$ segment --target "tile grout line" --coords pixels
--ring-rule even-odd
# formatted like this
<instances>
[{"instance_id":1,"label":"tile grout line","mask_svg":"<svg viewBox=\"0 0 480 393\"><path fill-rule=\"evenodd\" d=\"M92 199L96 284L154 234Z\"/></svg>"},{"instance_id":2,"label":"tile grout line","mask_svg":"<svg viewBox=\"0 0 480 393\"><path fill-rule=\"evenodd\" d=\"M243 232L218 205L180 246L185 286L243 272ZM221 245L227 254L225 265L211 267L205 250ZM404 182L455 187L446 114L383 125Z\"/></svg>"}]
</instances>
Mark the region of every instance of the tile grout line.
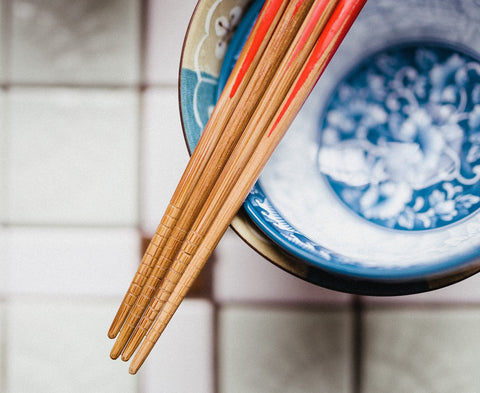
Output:
<instances>
[{"instance_id":1,"label":"tile grout line","mask_svg":"<svg viewBox=\"0 0 480 393\"><path fill-rule=\"evenodd\" d=\"M2 298L0 301L0 306L3 308L0 320L0 329L2 333L0 339L0 365L1 363L0 372L0 392L7 392L7 331L7 315L6 298Z\"/></svg>"},{"instance_id":2,"label":"tile grout line","mask_svg":"<svg viewBox=\"0 0 480 393\"><path fill-rule=\"evenodd\" d=\"M11 18L7 17L11 12L11 2L7 0L0 1L1 23L0 32L1 36L0 43L2 51L2 59L0 59L0 66L3 70L3 80L0 82L2 114L2 118L0 119L1 135L0 145L1 149L2 157L7 157L6 163L9 155L8 146L8 140L9 136L8 129L8 122L6 119L7 109L7 102L6 98L8 91L6 80L9 80L10 68L9 70L11 50L10 44L11 40ZM1 333L0 340L0 392L7 392L7 380L8 376L7 367L7 344L8 314L7 305L9 293L7 289L0 299L0 307L2 307L2 312L0 316L0 329ZM0 229L5 230L7 227L6 223L7 213L6 205L7 199L6 195L7 183L7 165L2 165L0 172L0 201L1 205L0 218ZM7 276L10 268L8 258L4 265L8 271L3 271L3 275Z\"/></svg>"},{"instance_id":3,"label":"tile grout line","mask_svg":"<svg viewBox=\"0 0 480 393\"><path fill-rule=\"evenodd\" d=\"M10 52L11 30L11 18L6 16L10 14L11 8L11 4L9 0L0 0L1 23L0 32L1 36L0 43L2 51L2 59L0 59L0 67L3 68L3 78L0 88L2 96L2 118L0 121L1 133L2 137L0 142L2 157L8 157L8 140L6 114L7 110L6 103L6 94L8 90L3 84L9 79L10 70L9 69ZM0 392L6 392L7 388L7 331L8 327L7 320L7 305L8 291L0 299L0 307L2 307L2 312L0 318L0 329L1 333L0 340ZM5 206L6 200L7 174L6 165L2 165L0 173L0 201L1 205L0 218L1 229L5 230L6 211ZM7 264L6 269L10 269ZM7 272L3 272L5 276Z\"/></svg>"},{"instance_id":4,"label":"tile grout line","mask_svg":"<svg viewBox=\"0 0 480 393\"><path fill-rule=\"evenodd\" d=\"M213 388L212 389L212 393L220 393L220 376L219 369L220 363L221 337L220 314L222 305L218 302L215 296L215 282L216 278L215 271L215 266L218 262L218 258L215 249L209 261L212 266L211 275L210 292L208 298L213 308L212 333L211 331L212 339L212 366L211 375Z\"/></svg>"},{"instance_id":5,"label":"tile grout line","mask_svg":"<svg viewBox=\"0 0 480 393\"><path fill-rule=\"evenodd\" d=\"M6 219L2 224L4 229L10 228L27 229L67 229L80 230L85 229L92 230L90 229L111 230L126 230L137 229L137 224L117 224L87 223L78 223L70 222L72 223L48 222L43 223L41 222L23 222L11 220Z\"/></svg>"},{"instance_id":6,"label":"tile grout line","mask_svg":"<svg viewBox=\"0 0 480 393\"><path fill-rule=\"evenodd\" d=\"M177 89L179 84L175 82L169 83L145 83L145 82L121 84L105 83L100 82L98 83L93 82L89 83L60 82L56 83L28 82L18 82L4 81L0 83L0 89L7 91L15 88L48 89L72 89L85 90L89 89L104 90L135 90L139 92L142 92L149 89Z\"/></svg>"},{"instance_id":7,"label":"tile grout line","mask_svg":"<svg viewBox=\"0 0 480 393\"><path fill-rule=\"evenodd\" d=\"M212 366L211 375L213 387L212 393L220 393L220 375L219 371L220 359L220 351L221 347L220 338L220 310L221 306L215 300L213 296L209 299L213 307L213 316L212 333L211 331L213 344L212 353Z\"/></svg>"},{"instance_id":8,"label":"tile grout line","mask_svg":"<svg viewBox=\"0 0 480 393\"><path fill-rule=\"evenodd\" d=\"M148 88L144 84L146 72L146 60L147 52L146 44L148 20L148 8L149 4L148 0L141 0L140 2L138 19L139 23L138 40L139 38L138 53L138 76L140 83L138 94L137 144L137 192L137 226L140 239L143 235L143 220L144 216L142 198L145 180L143 174L144 161L142 157L143 145L145 137L145 132L144 128L145 124L145 90ZM142 251L140 249L139 258L141 258Z\"/></svg>"},{"instance_id":9,"label":"tile grout line","mask_svg":"<svg viewBox=\"0 0 480 393\"><path fill-rule=\"evenodd\" d=\"M141 85L146 86L145 82L146 80L146 74L147 62L146 58L147 54L148 24L149 6L149 0L140 0L140 11L138 16L139 22L139 34L138 38L139 40L138 53L137 53L139 61L138 68L139 66L139 73L138 77Z\"/></svg>"},{"instance_id":10,"label":"tile grout line","mask_svg":"<svg viewBox=\"0 0 480 393\"><path fill-rule=\"evenodd\" d=\"M0 83L0 88L7 91L13 89L19 88L40 89L69 89L86 90L90 89L95 90L132 90L141 91L151 86L141 83L128 83L122 84L120 83L116 84L112 83L94 82L86 83L64 82L53 83L43 82L32 82L8 81L9 80Z\"/></svg>"},{"instance_id":11,"label":"tile grout line","mask_svg":"<svg viewBox=\"0 0 480 393\"><path fill-rule=\"evenodd\" d=\"M9 160L8 161L9 154L8 145L9 145L8 122L6 118L7 108L6 91L3 89L0 90L0 112L1 116L0 123L0 151L2 163L0 170L0 219L1 229L6 229L7 209L7 180Z\"/></svg>"},{"instance_id":12,"label":"tile grout line","mask_svg":"<svg viewBox=\"0 0 480 393\"><path fill-rule=\"evenodd\" d=\"M364 345L363 338L364 340L364 327L363 318L364 306L360 296L354 295L352 302L352 311L353 315L352 332L352 357L351 361L352 373L352 393L363 393L362 385L363 381L362 374L363 351Z\"/></svg>"},{"instance_id":13,"label":"tile grout line","mask_svg":"<svg viewBox=\"0 0 480 393\"><path fill-rule=\"evenodd\" d=\"M0 59L0 65L3 69L3 79L0 87L2 96L0 105L2 105L2 118L0 119L1 135L0 145L1 149L2 157L8 157L2 162L6 163L0 170L0 200L1 206L0 217L0 221L2 225L2 229L6 229L7 207L6 209L7 197L7 177L8 171L7 167L9 162L8 158L9 156L8 146L9 142L8 123L6 119L7 111L7 94L8 90L4 85L9 78L10 70L9 71L10 50L11 52L10 43L12 34L10 13L11 15L11 2L8 0L0 0L1 13L0 40L2 59Z\"/></svg>"},{"instance_id":14,"label":"tile grout line","mask_svg":"<svg viewBox=\"0 0 480 393\"><path fill-rule=\"evenodd\" d=\"M9 0L5 0L0 3L1 11L1 24L0 33L2 38L0 40L0 44L2 47L2 58L0 61L0 65L3 69L3 75L4 79L2 82L8 81L10 72L9 66L10 54L10 44L9 46L11 35L11 18L6 16L11 14L11 5Z\"/></svg>"}]
</instances>

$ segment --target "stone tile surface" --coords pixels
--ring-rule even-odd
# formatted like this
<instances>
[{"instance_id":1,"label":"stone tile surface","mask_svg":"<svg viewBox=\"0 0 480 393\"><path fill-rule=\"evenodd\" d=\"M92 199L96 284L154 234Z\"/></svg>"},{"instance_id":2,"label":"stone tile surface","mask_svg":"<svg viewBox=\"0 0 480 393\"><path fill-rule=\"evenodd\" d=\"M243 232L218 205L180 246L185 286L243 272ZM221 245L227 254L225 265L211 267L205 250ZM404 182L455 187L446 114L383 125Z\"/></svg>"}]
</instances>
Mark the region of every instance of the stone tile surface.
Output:
<instances>
[{"instance_id":1,"label":"stone tile surface","mask_svg":"<svg viewBox=\"0 0 480 393\"><path fill-rule=\"evenodd\" d=\"M478 354L480 350L480 340L478 334L480 327L480 307L461 308L463 307L432 309L420 306L416 308L403 308L391 309L373 308L365 314L365 324L364 328L365 340L363 371L363 392L374 393L395 392L434 392L438 393L449 392L462 392L471 393L478 392L480 388L480 378L477 373L478 365Z\"/></svg>"},{"instance_id":2,"label":"stone tile surface","mask_svg":"<svg viewBox=\"0 0 480 393\"><path fill-rule=\"evenodd\" d=\"M4 227L0 225L0 303L3 297L8 296L9 287L10 261L9 261L11 253L10 248L9 242L7 238L7 232ZM1 334L0 339L1 341Z\"/></svg>"},{"instance_id":3,"label":"stone tile surface","mask_svg":"<svg viewBox=\"0 0 480 393\"><path fill-rule=\"evenodd\" d=\"M213 308L210 302L202 300L184 300L139 372L139 374L143 379L143 393L167 392L186 393L196 392L201 393L214 393L214 363Z\"/></svg>"},{"instance_id":4,"label":"stone tile surface","mask_svg":"<svg viewBox=\"0 0 480 393\"><path fill-rule=\"evenodd\" d=\"M141 152L141 222L143 231L149 236L154 233L173 194L183 172L188 162L189 157L181 126L178 103L177 92L175 88L168 88L156 89L147 89L143 101L143 122Z\"/></svg>"},{"instance_id":5,"label":"stone tile surface","mask_svg":"<svg viewBox=\"0 0 480 393\"><path fill-rule=\"evenodd\" d=\"M10 91L7 98L8 134L7 218L10 223L78 225L135 225L137 221L137 192L138 100L135 91L125 90L49 88L15 88Z\"/></svg>"},{"instance_id":6,"label":"stone tile surface","mask_svg":"<svg viewBox=\"0 0 480 393\"><path fill-rule=\"evenodd\" d=\"M317 392L348 393L352 387L351 360L351 317L346 311L330 311L295 308L289 309L258 307L232 307L223 308L220 315L220 329L219 381L221 393L255 393L282 392L286 393Z\"/></svg>"},{"instance_id":7,"label":"stone tile surface","mask_svg":"<svg viewBox=\"0 0 480 393\"><path fill-rule=\"evenodd\" d=\"M111 304L104 302L75 301L62 299L40 300L19 299L9 301L7 311L7 328L6 337L7 347L6 384L8 393L23 393L27 392L50 393L118 392L137 393L137 381L128 374L127 365L121 362L114 362L108 356L112 342L108 339L106 334L109 324Z\"/></svg>"},{"instance_id":8,"label":"stone tile surface","mask_svg":"<svg viewBox=\"0 0 480 393\"><path fill-rule=\"evenodd\" d=\"M118 85L133 84L139 80L140 54L140 2L125 0L85 0L73 3L60 0L11 0L10 80L16 83L114 84Z\"/></svg>"},{"instance_id":9,"label":"stone tile surface","mask_svg":"<svg viewBox=\"0 0 480 393\"><path fill-rule=\"evenodd\" d=\"M17 228L8 228L3 234L8 246L8 293L23 295L123 297L130 283L139 260L140 239L135 229L68 228L67 228L21 227Z\"/></svg>"}]
</instances>

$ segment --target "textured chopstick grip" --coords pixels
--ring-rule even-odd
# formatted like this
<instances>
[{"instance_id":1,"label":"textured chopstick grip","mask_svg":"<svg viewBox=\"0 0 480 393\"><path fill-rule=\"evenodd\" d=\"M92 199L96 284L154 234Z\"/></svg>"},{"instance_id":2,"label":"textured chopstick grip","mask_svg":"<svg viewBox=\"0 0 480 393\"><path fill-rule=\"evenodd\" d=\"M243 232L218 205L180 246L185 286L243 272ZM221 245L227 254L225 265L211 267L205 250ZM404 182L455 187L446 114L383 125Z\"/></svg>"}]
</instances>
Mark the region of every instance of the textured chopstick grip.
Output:
<instances>
[{"instance_id":1,"label":"textured chopstick grip","mask_svg":"<svg viewBox=\"0 0 480 393\"><path fill-rule=\"evenodd\" d=\"M154 297L142 317L138 325L132 335L131 339L126 346L122 355L122 360L128 360L136 349L150 327L154 322L158 314L169 298L185 271L193 256L196 252L203 238L198 232L190 231L182 245L174 261L162 281L160 286L157 290Z\"/></svg>"},{"instance_id":2,"label":"textured chopstick grip","mask_svg":"<svg viewBox=\"0 0 480 393\"><path fill-rule=\"evenodd\" d=\"M123 325L133 305L134 305L154 267L156 262L156 256L166 242L167 239L176 223L182 210L171 204L169 204L161 221L144 255L140 264L112 323L108 333L109 338L115 338Z\"/></svg>"}]
</instances>

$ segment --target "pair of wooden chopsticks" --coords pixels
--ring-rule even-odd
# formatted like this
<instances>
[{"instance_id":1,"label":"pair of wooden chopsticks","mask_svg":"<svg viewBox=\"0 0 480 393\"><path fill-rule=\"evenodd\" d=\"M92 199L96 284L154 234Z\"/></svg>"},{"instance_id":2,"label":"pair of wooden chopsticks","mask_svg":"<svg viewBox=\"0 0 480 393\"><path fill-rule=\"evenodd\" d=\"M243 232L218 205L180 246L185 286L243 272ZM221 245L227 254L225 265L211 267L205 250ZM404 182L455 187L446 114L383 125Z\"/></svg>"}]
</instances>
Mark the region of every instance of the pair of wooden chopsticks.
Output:
<instances>
[{"instance_id":1,"label":"pair of wooden chopsticks","mask_svg":"<svg viewBox=\"0 0 480 393\"><path fill-rule=\"evenodd\" d=\"M264 166L293 120L366 1L362 0L267 0L181 179L162 220L146 252L109 331L110 339L118 336L110 356L128 361L138 348L130 367L130 373L136 373L148 355L213 250L229 225Z\"/></svg>"}]
</instances>

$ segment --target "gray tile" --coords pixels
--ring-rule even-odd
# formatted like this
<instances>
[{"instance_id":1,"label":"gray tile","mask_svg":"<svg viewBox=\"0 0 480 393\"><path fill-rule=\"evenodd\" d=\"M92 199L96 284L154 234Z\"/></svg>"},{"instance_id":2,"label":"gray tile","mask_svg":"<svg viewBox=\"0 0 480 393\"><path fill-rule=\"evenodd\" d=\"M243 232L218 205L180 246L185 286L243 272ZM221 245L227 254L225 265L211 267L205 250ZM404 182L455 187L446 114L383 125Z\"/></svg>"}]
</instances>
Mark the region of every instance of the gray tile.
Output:
<instances>
[{"instance_id":1,"label":"gray tile","mask_svg":"<svg viewBox=\"0 0 480 393\"><path fill-rule=\"evenodd\" d=\"M474 393L480 391L480 378L478 374L478 354L480 350L480 308L445 308L431 309L419 307L412 309L373 309L365 314L365 335L363 392L370 393L398 392L435 393L453 392Z\"/></svg>"},{"instance_id":2,"label":"gray tile","mask_svg":"<svg viewBox=\"0 0 480 393\"><path fill-rule=\"evenodd\" d=\"M137 188L138 164L138 96L134 90L113 89L13 88L8 94L7 101L9 127L8 132L9 143L8 147L9 159L7 182L7 218L10 223L33 224L136 225L138 218Z\"/></svg>"},{"instance_id":3,"label":"gray tile","mask_svg":"<svg viewBox=\"0 0 480 393\"><path fill-rule=\"evenodd\" d=\"M110 392L135 393L137 389L137 380L128 374L128 365L121 362L115 362L110 359L109 354L112 342L105 336L110 322L110 312L115 305L99 302L86 302L67 300L34 300L16 299L9 302L7 310L7 369L6 381L8 393L23 393L27 392L46 393L74 393L97 392L106 393Z\"/></svg>"},{"instance_id":4,"label":"gray tile","mask_svg":"<svg viewBox=\"0 0 480 393\"><path fill-rule=\"evenodd\" d=\"M10 70L12 82L43 83L97 83L130 84L138 81L139 73L139 18L141 2L126 0L87 0L72 2L61 0L11 0L11 23L12 29Z\"/></svg>"},{"instance_id":5,"label":"gray tile","mask_svg":"<svg viewBox=\"0 0 480 393\"><path fill-rule=\"evenodd\" d=\"M255 308L227 307L220 313L220 352L219 379L221 393L259 393L278 392L287 393L316 392L335 393L350 392L352 383L351 362L351 318L347 311L326 311L294 309L280 309L264 307Z\"/></svg>"},{"instance_id":6,"label":"gray tile","mask_svg":"<svg viewBox=\"0 0 480 393\"><path fill-rule=\"evenodd\" d=\"M8 19L6 13L6 0L0 0L0 83L4 83L6 79L7 72L6 68L7 64L7 53L6 49L8 41Z\"/></svg>"}]
</instances>

